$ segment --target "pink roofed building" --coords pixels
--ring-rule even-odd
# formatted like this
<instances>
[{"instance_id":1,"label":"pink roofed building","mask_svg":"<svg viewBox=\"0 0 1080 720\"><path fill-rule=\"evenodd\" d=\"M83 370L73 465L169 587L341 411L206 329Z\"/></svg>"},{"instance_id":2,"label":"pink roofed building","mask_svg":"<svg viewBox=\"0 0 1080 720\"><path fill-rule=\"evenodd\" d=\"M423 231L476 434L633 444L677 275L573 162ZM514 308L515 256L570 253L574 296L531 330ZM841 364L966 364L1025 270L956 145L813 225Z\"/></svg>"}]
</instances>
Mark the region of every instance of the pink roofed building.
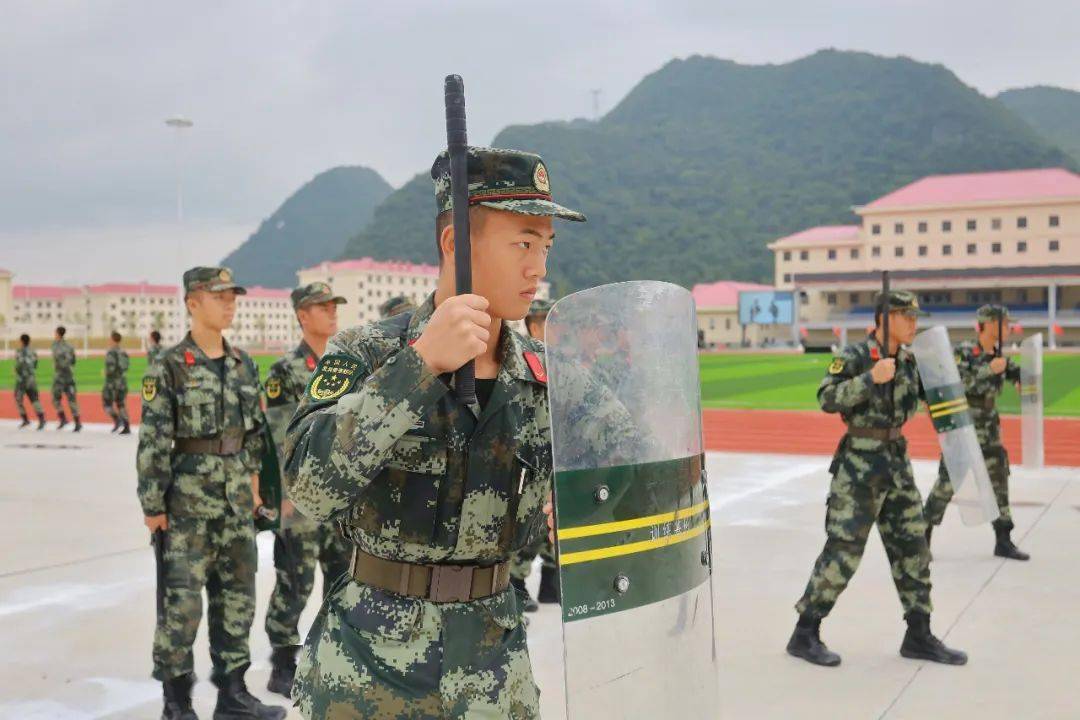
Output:
<instances>
[{"instance_id":1,"label":"pink roofed building","mask_svg":"<svg viewBox=\"0 0 1080 720\"><path fill-rule=\"evenodd\" d=\"M738 309L740 293L749 291L770 292L775 289L767 285L737 281L718 281L695 285L691 291L696 306L699 335L699 343L708 348L738 347L748 345L756 347L784 343L791 340L791 329L787 326L754 324L746 326L740 325Z\"/></svg>"},{"instance_id":2,"label":"pink roofed building","mask_svg":"<svg viewBox=\"0 0 1080 720\"><path fill-rule=\"evenodd\" d=\"M927 176L853 209L860 224L814 227L779 238L767 245L774 253L776 287L795 291L800 298L800 332L807 345L824 346L846 339L849 330L863 331L872 321L870 310L882 270L891 270L894 286L914 290L933 315L927 322L947 325L955 340L971 335L975 308L985 303L1004 303L1018 317L1024 334L1042 333L1049 347L1061 344L1080 345L1080 176L1062 167Z\"/></svg>"}]
</instances>

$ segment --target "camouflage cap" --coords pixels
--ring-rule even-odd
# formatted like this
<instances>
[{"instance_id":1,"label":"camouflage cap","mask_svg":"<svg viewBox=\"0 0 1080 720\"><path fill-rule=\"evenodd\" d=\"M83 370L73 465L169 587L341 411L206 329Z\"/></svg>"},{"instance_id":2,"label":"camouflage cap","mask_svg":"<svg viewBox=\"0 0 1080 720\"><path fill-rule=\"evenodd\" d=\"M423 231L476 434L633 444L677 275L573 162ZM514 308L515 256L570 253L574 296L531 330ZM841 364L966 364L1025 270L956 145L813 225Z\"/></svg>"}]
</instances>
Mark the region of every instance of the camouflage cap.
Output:
<instances>
[{"instance_id":1,"label":"camouflage cap","mask_svg":"<svg viewBox=\"0 0 1080 720\"><path fill-rule=\"evenodd\" d=\"M928 316L929 314L920 308L917 296L913 292L902 290L890 290L888 297L888 306L889 312L895 312L900 311L909 316ZM879 292L875 297L875 311L879 312L886 306L884 293Z\"/></svg>"},{"instance_id":2,"label":"camouflage cap","mask_svg":"<svg viewBox=\"0 0 1080 720\"><path fill-rule=\"evenodd\" d=\"M554 303L550 300L546 299L535 299L530 305L527 316L530 317L537 317L541 316L546 317L549 313Z\"/></svg>"},{"instance_id":3,"label":"camouflage cap","mask_svg":"<svg viewBox=\"0 0 1080 720\"><path fill-rule=\"evenodd\" d=\"M417 307L404 295L399 295L389 299L380 305L379 310L381 319L386 319L414 309Z\"/></svg>"},{"instance_id":4,"label":"camouflage cap","mask_svg":"<svg viewBox=\"0 0 1080 720\"><path fill-rule=\"evenodd\" d=\"M344 304L348 302L344 297L334 295L331 287L325 282L317 281L295 288L290 295L294 311L304 306L332 302L336 304Z\"/></svg>"},{"instance_id":5,"label":"camouflage cap","mask_svg":"<svg viewBox=\"0 0 1080 720\"><path fill-rule=\"evenodd\" d=\"M996 321L999 317L1003 320L1008 320L1010 316L1008 308L1002 305L997 305L985 304L976 310L976 320L981 322L992 321Z\"/></svg>"},{"instance_id":6,"label":"camouflage cap","mask_svg":"<svg viewBox=\"0 0 1080 720\"><path fill-rule=\"evenodd\" d=\"M196 291L221 292L227 290L234 290L236 294L246 294L246 289L235 283L232 271L227 267L197 266L186 271L183 275L183 283L185 294Z\"/></svg>"},{"instance_id":7,"label":"camouflage cap","mask_svg":"<svg viewBox=\"0 0 1080 720\"><path fill-rule=\"evenodd\" d=\"M552 200L549 176L545 165L539 155L514 150L469 146L467 158L467 169L469 188L469 203L526 215L549 216L580 222L587 220L583 214L559 205ZM435 160L431 169L431 175L435 188L437 209L439 213L452 209L449 155L443 150Z\"/></svg>"}]
</instances>

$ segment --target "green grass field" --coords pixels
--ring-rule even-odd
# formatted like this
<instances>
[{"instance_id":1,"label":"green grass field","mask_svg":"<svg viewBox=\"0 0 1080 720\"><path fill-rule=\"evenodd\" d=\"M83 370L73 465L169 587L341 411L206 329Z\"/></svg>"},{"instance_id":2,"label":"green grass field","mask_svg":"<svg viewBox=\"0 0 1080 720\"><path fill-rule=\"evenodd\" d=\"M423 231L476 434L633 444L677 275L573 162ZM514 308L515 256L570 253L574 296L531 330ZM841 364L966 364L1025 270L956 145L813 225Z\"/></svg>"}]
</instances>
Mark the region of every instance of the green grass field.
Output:
<instances>
[{"instance_id":1,"label":"green grass field","mask_svg":"<svg viewBox=\"0 0 1080 720\"><path fill-rule=\"evenodd\" d=\"M817 409L816 389L832 357L824 354L788 355L760 354L718 354L701 356L702 403L707 407L723 408L796 409ZM1080 354L1045 354L1044 359L1045 411L1047 415L1080 416ZM80 391L99 391L103 380L103 358L80 359L76 366L76 381ZM47 393L52 379L52 360L39 353L38 381L40 389ZM1019 409L1017 392L1009 386L998 405L1005 413L1017 413ZM0 360L0 389L12 389L14 381L12 360ZM145 369L145 358L132 357L129 373L130 386L134 388ZM255 355L263 377L276 358L272 355Z\"/></svg>"}]
</instances>

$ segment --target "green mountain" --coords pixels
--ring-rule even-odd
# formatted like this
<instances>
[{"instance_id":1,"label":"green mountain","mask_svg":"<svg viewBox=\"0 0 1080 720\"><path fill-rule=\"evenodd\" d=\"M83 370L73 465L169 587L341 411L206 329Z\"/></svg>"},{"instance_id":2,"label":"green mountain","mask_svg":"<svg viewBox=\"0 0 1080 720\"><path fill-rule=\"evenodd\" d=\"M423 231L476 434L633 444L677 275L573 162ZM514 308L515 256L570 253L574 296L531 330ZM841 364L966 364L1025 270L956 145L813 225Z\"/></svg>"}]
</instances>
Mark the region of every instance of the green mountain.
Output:
<instances>
[{"instance_id":1,"label":"green mountain","mask_svg":"<svg viewBox=\"0 0 1080 720\"><path fill-rule=\"evenodd\" d=\"M1076 161L1080 163L1080 92L1046 86L1038 86L1027 88L1009 90L999 94L997 98L1039 132L1048 140L1056 144L1069 153Z\"/></svg>"},{"instance_id":2,"label":"green mountain","mask_svg":"<svg viewBox=\"0 0 1080 720\"><path fill-rule=\"evenodd\" d=\"M333 168L317 175L293 194L238 248L227 256L221 263L232 268L241 282L274 287L294 287L297 281L297 270L338 256L347 239L371 220L373 211L394 189L375 171L361 166Z\"/></svg>"},{"instance_id":3,"label":"green mountain","mask_svg":"<svg viewBox=\"0 0 1080 720\"><path fill-rule=\"evenodd\" d=\"M854 222L850 209L927 174L1075 164L1000 103L963 84L946 68L899 58L826 50L788 64L752 66L701 56L673 61L641 81L620 104L599 121L549 122L505 128L492 144L538 151L547 162L556 199L589 215L588 224L561 223L549 270L558 293L606 282L631 279L662 279L686 285L716 279L771 280L773 261L766 242L816 224ZM385 199L370 224L348 242L344 255L434 261L433 197L425 172Z\"/></svg>"}]
</instances>

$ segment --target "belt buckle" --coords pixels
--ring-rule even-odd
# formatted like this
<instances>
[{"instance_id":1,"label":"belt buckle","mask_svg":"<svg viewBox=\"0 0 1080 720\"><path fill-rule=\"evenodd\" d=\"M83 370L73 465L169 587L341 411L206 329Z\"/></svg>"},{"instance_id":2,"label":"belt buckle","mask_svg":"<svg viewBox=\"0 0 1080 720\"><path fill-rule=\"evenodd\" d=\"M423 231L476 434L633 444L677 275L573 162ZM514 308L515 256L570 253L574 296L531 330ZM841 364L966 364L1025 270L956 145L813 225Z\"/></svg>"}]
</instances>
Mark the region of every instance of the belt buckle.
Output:
<instances>
[{"instance_id":1,"label":"belt buckle","mask_svg":"<svg viewBox=\"0 0 1080 720\"><path fill-rule=\"evenodd\" d=\"M230 455L238 453L242 446L242 436L231 434L223 434L220 440L220 454L225 455Z\"/></svg>"},{"instance_id":2,"label":"belt buckle","mask_svg":"<svg viewBox=\"0 0 1080 720\"><path fill-rule=\"evenodd\" d=\"M432 569L429 591L429 598L435 602L465 602L470 601L475 567L471 566L451 565L434 565Z\"/></svg>"}]
</instances>

